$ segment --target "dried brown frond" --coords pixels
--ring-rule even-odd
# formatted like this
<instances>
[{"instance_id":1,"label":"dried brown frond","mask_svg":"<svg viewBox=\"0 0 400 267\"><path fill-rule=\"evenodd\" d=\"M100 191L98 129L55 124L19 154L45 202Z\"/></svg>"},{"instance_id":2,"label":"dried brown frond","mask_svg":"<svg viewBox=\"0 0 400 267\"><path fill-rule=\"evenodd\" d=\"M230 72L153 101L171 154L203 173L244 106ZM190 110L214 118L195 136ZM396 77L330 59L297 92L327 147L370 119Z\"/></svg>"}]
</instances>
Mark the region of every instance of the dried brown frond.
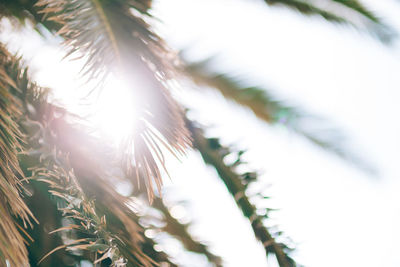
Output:
<instances>
[{"instance_id":1,"label":"dried brown frond","mask_svg":"<svg viewBox=\"0 0 400 267\"><path fill-rule=\"evenodd\" d=\"M18 224L13 216L21 218L24 228L31 224L30 219L34 219L33 215L25 203L21 196L23 188L22 183L24 176L19 166L18 155L22 150L21 144L23 136L19 128L18 122L21 118L22 114L22 108L21 101L13 94L20 89L17 86L16 81L11 78L8 67L18 61L10 55L4 46L0 43L0 167L0 241L0 263L4 264L7 260L11 265L20 266L27 266L28 262L28 254L24 243L25 241L20 232Z\"/></svg>"}]
</instances>

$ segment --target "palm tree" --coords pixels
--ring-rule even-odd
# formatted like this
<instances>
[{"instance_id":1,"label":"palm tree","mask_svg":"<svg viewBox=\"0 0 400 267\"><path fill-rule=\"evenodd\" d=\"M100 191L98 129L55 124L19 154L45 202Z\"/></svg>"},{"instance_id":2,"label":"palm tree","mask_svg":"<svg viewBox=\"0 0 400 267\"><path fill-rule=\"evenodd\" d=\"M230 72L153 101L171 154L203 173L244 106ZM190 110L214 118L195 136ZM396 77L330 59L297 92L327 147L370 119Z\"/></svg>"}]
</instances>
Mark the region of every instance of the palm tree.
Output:
<instances>
[{"instance_id":1,"label":"palm tree","mask_svg":"<svg viewBox=\"0 0 400 267\"><path fill-rule=\"evenodd\" d=\"M110 74L122 78L132 85L138 76L142 82L141 86L130 86L131 90L142 97L135 107L137 128L127 140L122 151L106 145L83 126L84 119L51 102L48 97L50 89L40 87L29 76L29 72L23 59L11 54L3 43L0 47L0 127L1 174L0 181L0 226L0 263L4 266L82 266L85 260L97 266L177 266L167 254L157 250L155 241L144 232L155 228L177 238L188 251L203 254L216 266L223 266L222 259L210 252L207 246L195 240L188 231L189 224L182 224L171 215L168 206L161 199L162 176L168 172L165 162L165 152L178 157L191 147L200 153L205 163L214 167L238 207L249 221L255 236L265 249L266 256L273 255L280 266L298 266L290 254L293 245L277 241L282 233L272 231L264 224L269 217L268 208L263 215L257 212L258 208L247 196L247 188L260 177L256 171L240 172L243 152L221 144L219 138L208 137L200 123L187 118L185 107L171 96L171 81L189 81L197 86L218 91L227 99L252 111L259 119L273 125L283 120L288 128L313 143L365 169L369 166L341 146L336 139L330 139L322 132L309 131L301 122L311 117L301 109L291 107L270 94L266 89L245 84L229 75L210 71L210 58L200 62L194 62L175 53L155 31L151 0L12 0L1 0L0 15L22 26L29 20L39 33L44 28L63 39L67 57L77 57L84 62L82 72L87 81L97 81L93 91L99 91ZM357 0L331 0L329 5L320 5L318 1L294 0L266 0L267 5L288 7L306 15L320 16L329 21L349 25L370 33L385 43L391 41L392 31ZM161 215L144 214L132 205L146 194L150 203L138 202ZM133 189L128 196L120 194L113 185L123 182L131 184ZM225 159L228 155L235 158L229 165ZM116 155L120 156L117 164L113 159Z\"/></svg>"}]
</instances>

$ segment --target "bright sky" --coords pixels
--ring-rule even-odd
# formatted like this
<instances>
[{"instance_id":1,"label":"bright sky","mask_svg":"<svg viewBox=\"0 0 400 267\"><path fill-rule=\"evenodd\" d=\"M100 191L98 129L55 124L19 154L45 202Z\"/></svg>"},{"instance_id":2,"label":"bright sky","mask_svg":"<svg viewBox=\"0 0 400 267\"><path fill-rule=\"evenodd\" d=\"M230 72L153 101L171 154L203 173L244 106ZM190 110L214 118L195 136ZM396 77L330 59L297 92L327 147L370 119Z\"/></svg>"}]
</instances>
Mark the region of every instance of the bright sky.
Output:
<instances>
[{"instance_id":1,"label":"bright sky","mask_svg":"<svg viewBox=\"0 0 400 267\"><path fill-rule=\"evenodd\" d=\"M187 101L200 111L195 112L203 121L213 125L212 134L222 137L227 144L235 143L241 148L249 148L248 157L253 166L264 171L263 182L274 184L266 193L274 195L272 206L282 209L275 214L279 225L298 245L296 256L300 263L310 266L399 266L400 213L398 192L400 171L398 166L400 125L397 118L400 110L396 100L399 99L400 71L399 50L386 47L371 38L341 27L334 26L317 19L305 19L289 11L264 7L262 1L204 1L190 1L175 0L160 3L159 8L167 37L179 48L192 48L192 54L198 58L218 54L221 61L219 70L240 74L255 84L264 84L279 95L334 121L352 138L355 150L375 164L379 170L379 177L370 177L281 129L272 130L251 116L250 112L238 109L212 93L202 99L200 94L196 97L188 97ZM194 178L191 169L182 168L181 189L203 206L194 217L198 224L196 233L208 234L207 240L215 240L215 251L224 256L228 266L265 266L263 250L251 240L252 236L247 222L241 219L241 214L227 205L234 205L222 186L213 189L215 182L207 176L212 170L200 172ZM399 14L400 4L393 1L380 1L379 6L371 5L396 26L400 26ZM206 193L198 189L205 185ZM214 216L206 217L211 211ZM179 181L173 180L176 187Z\"/></svg>"},{"instance_id":2,"label":"bright sky","mask_svg":"<svg viewBox=\"0 0 400 267\"><path fill-rule=\"evenodd\" d=\"M225 143L248 149L247 159L252 167L264 173L260 185L273 184L264 192L274 198L263 205L282 209L275 213L273 222L298 244L295 256L301 264L312 267L325 266L400 266L398 254L400 235L399 178L400 124L397 117L399 110L400 60L399 49L387 47L372 39L342 27L333 26L318 19L307 19L285 10L268 8L260 1L220 0L172 0L159 2L155 12L164 22L160 29L177 50L190 47L191 55L197 59L218 54L220 61L216 69L240 75L257 85L264 85L279 96L333 121L351 137L352 147L379 169L378 177L371 177L329 154L316 148L282 128L270 128L254 118L251 113L227 102L215 93L196 93L185 90L175 92L180 99L193 109L192 115L211 127L209 134L221 137ZM213 251L224 258L227 267L266 266L263 248L255 241L250 227L211 168L204 168L199 155L192 153L182 163L171 162L172 183L167 183L167 192L173 200L189 200L187 212L194 222L193 233L210 244ZM72 104L80 94L78 90L79 81L74 78L74 69L79 63L58 63L62 56L59 50L44 44L39 38L25 32L25 36L18 40L5 33L0 38L8 41L30 58L36 71L35 77L41 84L57 88L56 97ZM371 5L400 29L400 2L383 0ZM192 267L208 266L204 260L183 255L170 248L165 248Z\"/></svg>"}]
</instances>

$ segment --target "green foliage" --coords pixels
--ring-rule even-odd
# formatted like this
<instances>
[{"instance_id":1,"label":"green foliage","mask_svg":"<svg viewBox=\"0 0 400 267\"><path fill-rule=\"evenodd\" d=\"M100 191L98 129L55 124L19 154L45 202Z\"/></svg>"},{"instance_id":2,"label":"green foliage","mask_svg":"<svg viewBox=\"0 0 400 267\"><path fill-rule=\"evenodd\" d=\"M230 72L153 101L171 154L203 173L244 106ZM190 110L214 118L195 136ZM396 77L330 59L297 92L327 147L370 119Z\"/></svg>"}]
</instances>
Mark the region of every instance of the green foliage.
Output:
<instances>
[{"instance_id":1,"label":"green foliage","mask_svg":"<svg viewBox=\"0 0 400 267\"><path fill-rule=\"evenodd\" d=\"M291 106L269 93L270 89L257 86L247 86L245 82L228 74L213 71L212 63L214 59L212 58L199 62L187 63L182 71L200 88L213 89L222 94L225 98L234 102L241 106L249 109L260 119L274 126L283 126L317 146L336 155L341 158L370 173L376 172L367 162L357 155L353 153L346 148L345 135L333 126L325 119L320 118L305 111L302 108ZM316 125L315 129L311 129L306 125Z\"/></svg>"},{"instance_id":2,"label":"green foliage","mask_svg":"<svg viewBox=\"0 0 400 267\"><path fill-rule=\"evenodd\" d=\"M318 1L296 0L266 0L264 1L270 5L274 5L279 4L283 6L291 8L305 15L320 15L325 19L332 22L352 24L351 16L346 16L345 12L340 12L335 9L335 7L339 7L347 9L352 11L353 13L366 20L380 25L384 25L383 24L380 19L357 0L337 0L325 1L327 2L324 6L324 8L320 7Z\"/></svg>"},{"instance_id":3,"label":"green foliage","mask_svg":"<svg viewBox=\"0 0 400 267\"><path fill-rule=\"evenodd\" d=\"M224 162L225 157L234 153L230 148L222 145L218 139L214 138L206 138L201 129L192 122L188 122L192 133L194 146L200 153L206 163L214 167L219 176L226 186L228 190L235 200L236 204L241 210L244 216L249 219L254 233L263 246L267 255L271 254L275 255L280 266L297 266L295 262L289 255L291 250L288 246L275 240L282 234L278 232L273 235L263 224L263 219L268 219L268 209L263 215L259 215L256 208L250 201L246 194L248 186L253 182L256 181L258 176L256 172L249 172L241 173L237 170L239 166L244 164L240 158L244 151L239 151L234 162L229 165Z\"/></svg>"},{"instance_id":4,"label":"green foliage","mask_svg":"<svg viewBox=\"0 0 400 267\"><path fill-rule=\"evenodd\" d=\"M208 247L204 244L197 241L192 237L188 229L190 227L190 223L182 224L175 218L170 214L169 209L164 203L162 199L156 198L152 206L157 210L161 212L163 216L162 221L165 225L161 229L161 231L164 231L177 239L181 241L186 250L197 253L205 255L207 259L217 267L222 266L222 259L210 252ZM160 229L155 228L159 231Z\"/></svg>"},{"instance_id":5,"label":"green foliage","mask_svg":"<svg viewBox=\"0 0 400 267\"><path fill-rule=\"evenodd\" d=\"M376 15L367 8L360 2L356 0L335 0L321 1L299 0L264 0L268 5L275 6L280 6L289 8L307 16L319 16L330 22L341 24L349 25L359 30L368 32L385 43L389 43L397 35L392 28L388 26Z\"/></svg>"}]
</instances>

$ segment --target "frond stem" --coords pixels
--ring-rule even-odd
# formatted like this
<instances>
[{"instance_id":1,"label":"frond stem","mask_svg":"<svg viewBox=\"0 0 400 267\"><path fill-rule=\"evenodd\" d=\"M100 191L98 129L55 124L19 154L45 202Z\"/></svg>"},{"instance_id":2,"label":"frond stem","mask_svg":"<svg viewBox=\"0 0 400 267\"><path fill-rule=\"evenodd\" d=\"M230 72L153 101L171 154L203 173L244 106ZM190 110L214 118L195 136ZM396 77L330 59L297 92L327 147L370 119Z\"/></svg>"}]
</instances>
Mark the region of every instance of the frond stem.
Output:
<instances>
[{"instance_id":1,"label":"frond stem","mask_svg":"<svg viewBox=\"0 0 400 267\"><path fill-rule=\"evenodd\" d=\"M111 25L108 20L103 8L99 1L100 0L91 0L100 18L103 22L108 36L116 55L116 59L118 63L119 67L120 66L122 65L121 60L121 54L119 50L116 37L113 32L112 29Z\"/></svg>"}]
</instances>

